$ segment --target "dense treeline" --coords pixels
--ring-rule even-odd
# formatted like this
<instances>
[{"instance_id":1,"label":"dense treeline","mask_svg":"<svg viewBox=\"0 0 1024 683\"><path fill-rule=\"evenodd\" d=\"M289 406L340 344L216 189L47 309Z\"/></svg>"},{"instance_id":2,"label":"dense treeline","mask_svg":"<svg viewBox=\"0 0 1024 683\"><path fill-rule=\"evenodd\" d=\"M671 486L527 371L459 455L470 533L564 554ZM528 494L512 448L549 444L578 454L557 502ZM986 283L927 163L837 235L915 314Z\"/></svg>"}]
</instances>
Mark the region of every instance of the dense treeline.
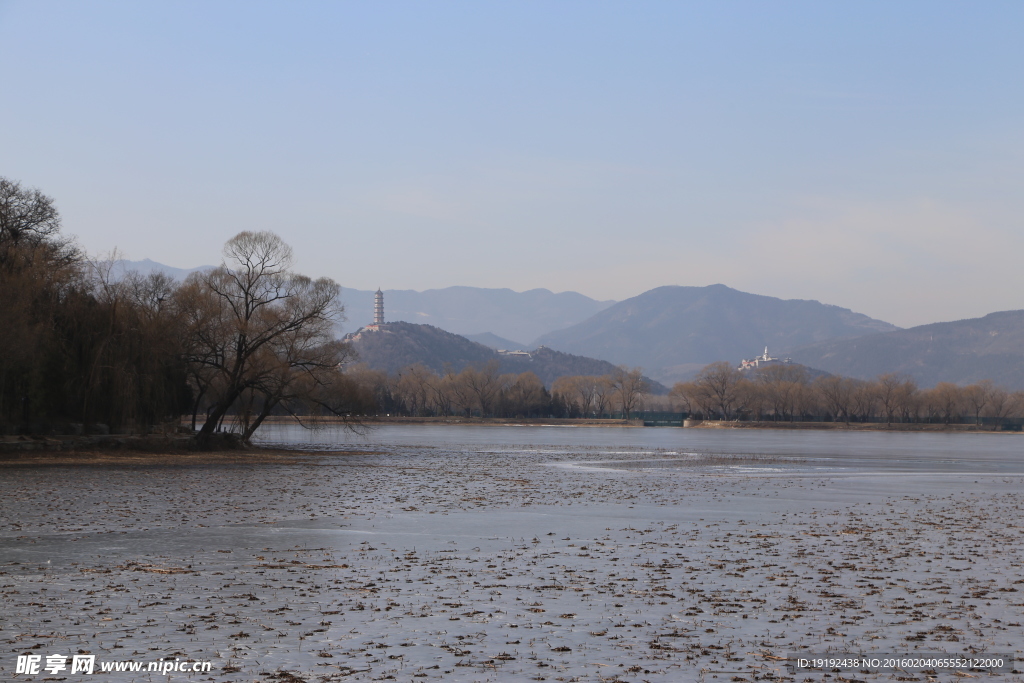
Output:
<instances>
[{"instance_id":1,"label":"dense treeline","mask_svg":"<svg viewBox=\"0 0 1024 683\"><path fill-rule=\"evenodd\" d=\"M2 431L49 431L55 422L102 423L117 427L134 423L152 423L180 413L189 398L184 366L176 353L161 298L170 285L166 277L128 278L117 285L104 278L108 273L88 263L75 243L60 234L60 218L51 200L36 189L23 189L19 184L0 177L0 291L3 303L0 313L0 424Z\"/></svg>"},{"instance_id":2,"label":"dense treeline","mask_svg":"<svg viewBox=\"0 0 1024 683\"><path fill-rule=\"evenodd\" d=\"M777 364L754 370L740 371L728 363L720 362L705 367L693 381L676 384L670 395L682 411L709 419L781 420L790 421L821 420L849 422L883 421L890 424L922 422L950 424L968 422L979 424L989 422L996 428L1008 418L1024 417L1024 392L1011 393L986 380L965 387L943 382L930 389L920 389L911 377L897 374L884 374L870 381L824 374L812 379L806 368L798 365Z\"/></svg>"},{"instance_id":3,"label":"dense treeline","mask_svg":"<svg viewBox=\"0 0 1024 683\"><path fill-rule=\"evenodd\" d=\"M246 440L270 414L347 416L365 409L359 387L341 372L351 350L335 338L334 327L341 310L337 302L340 287L327 278L315 280L290 272L291 250L274 234L242 232L224 245L225 264L208 272L193 274L181 284L158 272L145 277L136 273L114 278L114 260L99 264L89 261L73 241L60 234L60 218L52 200L38 191L0 177L0 373L0 432L145 431L163 422L176 423L188 413L202 443L228 419Z\"/></svg>"},{"instance_id":4,"label":"dense treeline","mask_svg":"<svg viewBox=\"0 0 1024 683\"><path fill-rule=\"evenodd\" d=\"M393 375L357 365L347 375L372 398L370 409L374 415L385 414L409 416L466 416L521 418L540 417L599 417L611 415L626 417L643 408L647 387L640 368L619 368L606 376L576 376L558 378L550 391L533 372L501 374L497 360L483 364L471 365L458 372L450 371L438 374L420 364L414 364Z\"/></svg>"}]
</instances>

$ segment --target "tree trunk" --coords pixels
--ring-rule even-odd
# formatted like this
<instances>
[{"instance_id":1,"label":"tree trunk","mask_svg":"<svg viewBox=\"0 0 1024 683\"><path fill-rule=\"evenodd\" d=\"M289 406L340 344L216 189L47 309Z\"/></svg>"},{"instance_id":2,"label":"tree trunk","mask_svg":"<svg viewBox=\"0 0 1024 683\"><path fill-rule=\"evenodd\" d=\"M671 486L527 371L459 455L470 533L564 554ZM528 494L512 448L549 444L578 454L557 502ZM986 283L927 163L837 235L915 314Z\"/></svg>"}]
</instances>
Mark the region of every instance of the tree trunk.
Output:
<instances>
[{"instance_id":1,"label":"tree trunk","mask_svg":"<svg viewBox=\"0 0 1024 683\"><path fill-rule=\"evenodd\" d=\"M269 415L279 402L279 398L274 400L266 400L260 413L252 422L242 435L242 442L248 443L254 433Z\"/></svg>"}]
</instances>

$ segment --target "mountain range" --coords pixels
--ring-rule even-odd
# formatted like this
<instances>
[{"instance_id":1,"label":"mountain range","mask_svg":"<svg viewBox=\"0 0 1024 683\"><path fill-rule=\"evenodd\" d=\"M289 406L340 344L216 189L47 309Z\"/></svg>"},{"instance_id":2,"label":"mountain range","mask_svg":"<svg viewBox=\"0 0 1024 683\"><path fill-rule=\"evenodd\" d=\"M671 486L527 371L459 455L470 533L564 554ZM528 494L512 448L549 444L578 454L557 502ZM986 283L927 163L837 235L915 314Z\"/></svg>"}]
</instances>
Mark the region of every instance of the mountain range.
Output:
<instances>
[{"instance_id":1,"label":"mountain range","mask_svg":"<svg viewBox=\"0 0 1024 683\"><path fill-rule=\"evenodd\" d=\"M503 338L502 344L510 339L527 340L526 343L509 342L512 347L534 347L531 342L545 333L579 323L616 302L612 301L598 301L575 292L554 293L546 289L536 289L520 292L509 289L493 289L456 286L423 291L403 290L383 290L385 320L432 325L460 335L476 335L488 333ZM343 288L341 297L346 311L346 328L352 330L373 323L374 292Z\"/></svg>"},{"instance_id":2,"label":"mountain range","mask_svg":"<svg viewBox=\"0 0 1024 683\"><path fill-rule=\"evenodd\" d=\"M657 288L613 305L578 324L541 336L537 343L568 352L608 360L614 363L643 367L659 381L670 383L687 378L706 364L722 360L735 361L761 353L766 344L773 353L829 339L854 337L897 330L896 326L843 308L806 300L787 300L746 293L718 284L705 287L666 286Z\"/></svg>"},{"instance_id":3,"label":"mountain range","mask_svg":"<svg viewBox=\"0 0 1024 683\"><path fill-rule=\"evenodd\" d=\"M833 373L865 379L892 372L910 375L922 386L928 387L942 381L967 384L987 379L1011 389L1024 389L1024 310L995 312L980 318L929 324L881 334L868 335L853 339L833 339L795 349L790 353L794 361Z\"/></svg>"},{"instance_id":4,"label":"mountain range","mask_svg":"<svg viewBox=\"0 0 1024 683\"><path fill-rule=\"evenodd\" d=\"M1005 311L974 319L937 323L906 329L846 309L809 300L788 300L747 293L720 284L703 287L663 286L619 302L595 300L575 292L554 293L541 288L518 293L508 289L456 287L423 291L385 290L385 320L425 324L460 336L459 340L447 339L434 367L457 355L457 362L486 362L498 349L527 350L540 347L589 361L643 367L649 376L666 384L689 379L708 363L723 360L734 363L761 353L766 345L773 356L788 357L810 367L837 374L869 379L885 372L901 372L914 377L923 388L941 381L965 383L987 378L1011 389L1024 389L1024 311ZM342 297L348 318L343 330L353 331L372 322L374 292L343 288ZM145 272L161 270L179 278L204 267L184 270L148 260L123 263L122 271L132 268ZM425 357L405 350L398 355L423 361ZM595 369L571 374L606 374Z\"/></svg>"},{"instance_id":5,"label":"mountain range","mask_svg":"<svg viewBox=\"0 0 1024 683\"><path fill-rule=\"evenodd\" d=\"M460 335L481 336L480 342L497 348L522 349L535 347L533 341L545 333L575 324L612 305L615 301L599 301L575 292L556 293L546 289L534 289L521 292L505 289L454 286L423 291L405 290L383 290L386 320L432 325ZM344 331L353 331L372 323L374 319L374 291L342 287L341 298L345 318L341 326ZM186 269L178 268L145 259L140 261L121 260L115 263L116 275L135 269L144 275L154 271L162 271L180 280L193 272L211 269L213 265Z\"/></svg>"},{"instance_id":6,"label":"mountain range","mask_svg":"<svg viewBox=\"0 0 1024 683\"><path fill-rule=\"evenodd\" d=\"M147 258L142 260L136 261L121 259L114 261L112 271L115 276L121 276L130 271L136 271L143 275L147 275L153 272L163 272L178 280L182 280L193 272L210 270L216 267L209 265L186 269L166 265Z\"/></svg>"}]
</instances>

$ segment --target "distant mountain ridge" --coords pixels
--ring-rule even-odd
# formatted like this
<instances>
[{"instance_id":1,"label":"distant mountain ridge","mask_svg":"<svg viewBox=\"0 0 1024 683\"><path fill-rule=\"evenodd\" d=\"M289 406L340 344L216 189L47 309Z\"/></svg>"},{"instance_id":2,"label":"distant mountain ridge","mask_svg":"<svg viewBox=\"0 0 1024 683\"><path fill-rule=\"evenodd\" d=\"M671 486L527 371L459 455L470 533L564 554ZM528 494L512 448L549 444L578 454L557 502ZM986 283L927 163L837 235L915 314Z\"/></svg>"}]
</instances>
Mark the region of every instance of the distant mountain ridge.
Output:
<instances>
[{"instance_id":1,"label":"distant mountain ridge","mask_svg":"<svg viewBox=\"0 0 1024 683\"><path fill-rule=\"evenodd\" d=\"M119 277L130 271L136 271L143 275L147 275L153 272L163 272L178 280L184 280L190 273L214 269L216 267L211 265L189 268L179 268L156 262L148 258L140 261L134 261L121 259L114 262L113 267L113 274Z\"/></svg>"},{"instance_id":2,"label":"distant mountain ridge","mask_svg":"<svg viewBox=\"0 0 1024 683\"><path fill-rule=\"evenodd\" d=\"M383 290L384 298L385 320L429 324L459 335L481 335L489 333L506 341L515 339L528 341L508 344L517 348L533 347L532 341L543 334L580 322L615 303L611 301L598 301L579 293L570 291L556 293L546 289L535 289L519 292L507 288L501 289L456 286L446 288L421 291L407 290ZM340 300L345 309L345 319L340 328L350 333L374 321L374 291L342 287ZM215 266L202 266L188 269L178 268L145 259L141 261L119 261L115 266L116 275L135 269L144 274L155 271L164 272L180 280L193 272L210 269Z\"/></svg>"},{"instance_id":3,"label":"distant mountain ridge","mask_svg":"<svg viewBox=\"0 0 1024 683\"><path fill-rule=\"evenodd\" d=\"M1024 389L1024 311L1002 311L979 318L932 324L906 329L839 307L808 300L787 300L742 292L720 284L706 287L669 286L656 288L621 302L598 301L574 292L555 293L540 288L519 293L512 290L456 287L418 292L406 290L385 290L385 320L429 324L453 334L473 337L445 341L445 352L457 363L484 362L494 357L495 349L529 349L541 345L582 360L570 362L589 369L570 374L605 374L614 365L642 366L649 376L667 385L690 378L707 364L723 359L733 363L761 352L766 344L773 356L790 356L795 361L827 372L868 379L887 372L907 373L926 388L942 380L965 384L988 378L1011 389ZM374 292L342 288L342 300L348 316L341 329L351 332L372 322ZM120 260L113 265L115 276L134 269L144 274L160 270L178 279L214 267L176 268L146 258L140 261ZM408 358L427 358L407 350ZM513 372L514 361L502 360ZM603 361L607 366L586 365Z\"/></svg>"},{"instance_id":4,"label":"distant mountain ridge","mask_svg":"<svg viewBox=\"0 0 1024 683\"><path fill-rule=\"evenodd\" d=\"M827 340L795 349L790 354L795 361L836 374L866 379L890 372L904 373L911 376L924 388L943 381L966 384L988 379L1011 390L1024 389L1024 310L994 312L981 318L929 324L886 333L841 340Z\"/></svg>"},{"instance_id":5,"label":"distant mountain ridge","mask_svg":"<svg viewBox=\"0 0 1024 683\"><path fill-rule=\"evenodd\" d=\"M404 290L383 290L385 320L427 324L461 335L475 335L489 333L506 339L533 340L545 333L580 322L615 303L611 301L597 301L576 292L555 293L545 289L535 289L519 292L511 290L456 286L422 291ZM346 311L346 329L352 331L373 322L373 291L343 288L341 298Z\"/></svg>"},{"instance_id":6,"label":"distant mountain ridge","mask_svg":"<svg viewBox=\"0 0 1024 683\"><path fill-rule=\"evenodd\" d=\"M587 320L567 328L542 335L537 342L565 352L603 359L614 363L644 367L652 377L666 383L685 379L708 363L725 360L736 363L761 351L766 344L774 355L819 341L899 330L896 326L846 309L810 300L787 300L742 292L720 284L703 287L667 286L653 289L604 309Z\"/></svg>"},{"instance_id":7,"label":"distant mountain ridge","mask_svg":"<svg viewBox=\"0 0 1024 683\"><path fill-rule=\"evenodd\" d=\"M371 368L394 374L413 364L420 363L440 376L449 368L456 373L472 364L482 365L493 360L498 361L501 374L532 371L548 388L558 377L570 375L606 375L614 371L617 367L605 361L564 353L548 348L540 348L525 354L508 355L499 353L493 349L433 326L400 322L382 324L379 330L363 330L346 336L358 354L358 360ZM667 393L667 388L654 382L652 388L657 393Z\"/></svg>"}]
</instances>

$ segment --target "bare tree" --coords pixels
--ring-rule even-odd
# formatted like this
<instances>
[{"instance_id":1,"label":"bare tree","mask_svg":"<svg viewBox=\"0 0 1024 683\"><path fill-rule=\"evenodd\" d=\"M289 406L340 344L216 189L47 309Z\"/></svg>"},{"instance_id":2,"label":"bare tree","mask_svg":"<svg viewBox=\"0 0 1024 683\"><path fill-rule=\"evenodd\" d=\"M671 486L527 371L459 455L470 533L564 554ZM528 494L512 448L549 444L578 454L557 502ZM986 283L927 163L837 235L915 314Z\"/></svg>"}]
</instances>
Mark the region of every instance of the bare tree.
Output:
<instances>
[{"instance_id":1,"label":"bare tree","mask_svg":"<svg viewBox=\"0 0 1024 683\"><path fill-rule=\"evenodd\" d=\"M370 369L365 363L358 363L345 367L344 375L355 389L356 401L359 407L358 415L376 415L386 406L392 403L390 383L388 375L383 371Z\"/></svg>"},{"instance_id":2,"label":"bare tree","mask_svg":"<svg viewBox=\"0 0 1024 683\"><path fill-rule=\"evenodd\" d=\"M468 366L459 374L475 401L475 405L480 411L481 416L487 415L492 412L494 402L501 388L501 376L499 372L499 364L497 360L492 360L481 367Z\"/></svg>"},{"instance_id":3,"label":"bare tree","mask_svg":"<svg viewBox=\"0 0 1024 683\"><path fill-rule=\"evenodd\" d=\"M689 413L695 412L695 403L688 388L689 384L682 382L677 382L670 391L669 397L673 402L674 406L681 408L680 412Z\"/></svg>"},{"instance_id":4,"label":"bare tree","mask_svg":"<svg viewBox=\"0 0 1024 683\"><path fill-rule=\"evenodd\" d=\"M571 377L571 382L570 386L577 401L581 415L585 417L593 413L600 385L606 382L602 378L588 375Z\"/></svg>"},{"instance_id":5,"label":"bare tree","mask_svg":"<svg viewBox=\"0 0 1024 683\"><path fill-rule=\"evenodd\" d=\"M428 377L427 386L429 393L429 400L432 407L436 414L443 416L448 416L452 414L453 410L453 394L450 387L451 381L450 375L446 374L441 377L432 375Z\"/></svg>"},{"instance_id":6,"label":"bare tree","mask_svg":"<svg viewBox=\"0 0 1024 683\"><path fill-rule=\"evenodd\" d=\"M729 362L721 361L705 366L697 376L694 382L702 390L712 397L716 408L725 420L731 420L739 398L740 374Z\"/></svg>"},{"instance_id":7,"label":"bare tree","mask_svg":"<svg viewBox=\"0 0 1024 683\"><path fill-rule=\"evenodd\" d=\"M552 395L569 417L587 417L587 412L583 407L580 399L577 390L581 376L563 376L555 379L552 385Z\"/></svg>"},{"instance_id":8,"label":"bare tree","mask_svg":"<svg viewBox=\"0 0 1024 683\"><path fill-rule=\"evenodd\" d=\"M994 418L994 429L998 430L1006 418L1013 414L1016 408L1016 394L1011 394L1004 389L999 387L994 387L991 392L989 399L989 416Z\"/></svg>"},{"instance_id":9,"label":"bare tree","mask_svg":"<svg viewBox=\"0 0 1024 683\"><path fill-rule=\"evenodd\" d=\"M814 383L814 388L818 393L827 411L832 415L833 421L841 419L848 424L853 393L855 389L855 383L848 378L834 375L825 375L817 378Z\"/></svg>"},{"instance_id":10,"label":"bare tree","mask_svg":"<svg viewBox=\"0 0 1024 683\"><path fill-rule=\"evenodd\" d=\"M396 393L406 412L413 416L423 414L427 411L431 390L430 383L436 377L428 368L420 363L416 363L403 369L398 376L396 384Z\"/></svg>"},{"instance_id":11,"label":"bare tree","mask_svg":"<svg viewBox=\"0 0 1024 683\"><path fill-rule=\"evenodd\" d=\"M875 382L857 381L856 387L852 393L851 398L851 406L853 414L858 416L861 420L866 421L873 417L878 403L878 388Z\"/></svg>"},{"instance_id":12,"label":"bare tree","mask_svg":"<svg viewBox=\"0 0 1024 683\"><path fill-rule=\"evenodd\" d=\"M200 443L208 440L223 418L245 391L256 388L266 376L266 367L275 365L267 360L283 349L292 348L292 339L306 348L327 345L333 341L333 325L342 312L337 302L340 287L326 277L316 280L290 273L291 249L278 236L268 232L242 232L227 242L224 248L225 262L213 271L191 275L188 290L178 303L189 323L187 357L189 362L212 369L220 390L213 399L207 417L198 435Z\"/></svg>"},{"instance_id":13,"label":"bare tree","mask_svg":"<svg viewBox=\"0 0 1024 683\"><path fill-rule=\"evenodd\" d=\"M901 388L899 396L899 413L902 421L907 422L915 422L919 420L922 406L921 392L916 382L912 378L908 378Z\"/></svg>"},{"instance_id":14,"label":"bare tree","mask_svg":"<svg viewBox=\"0 0 1024 683\"><path fill-rule=\"evenodd\" d=\"M1010 406L1007 410L1007 417L1024 417L1024 391L1017 391L1012 393L1009 399Z\"/></svg>"},{"instance_id":15,"label":"bare tree","mask_svg":"<svg viewBox=\"0 0 1024 683\"><path fill-rule=\"evenodd\" d=\"M762 390L766 400L772 408L775 419L793 419L794 415L803 399L803 390L808 382L806 372L801 366L785 365L770 365L755 372L754 381Z\"/></svg>"},{"instance_id":16,"label":"bare tree","mask_svg":"<svg viewBox=\"0 0 1024 683\"><path fill-rule=\"evenodd\" d=\"M901 413L904 407L908 405L916 392L916 385L910 377L896 373L887 373L879 376L876 383L878 399L886 416L887 424L891 425L893 418Z\"/></svg>"},{"instance_id":17,"label":"bare tree","mask_svg":"<svg viewBox=\"0 0 1024 683\"><path fill-rule=\"evenodd\" d=\"M61 219L52 199L35 188L23 188L19 182L0 177L0 243L18 246L27 242L35 244L46 242L53 244L58 238L61 223Z\"/></svg>"},{"instance_id":18,"label":"bare tree","mask_svg":"<svg viewBox=\"0 0 1024 683\"><path fill-rule=\"evenodd\" d=\"M450 367L446 369L444 383L447 394L450 398L450 403L453 409L465 415L466 418L470 417L477 402L474 392L467 381L467 377L465 372L456 374Z\"/></svg>"},{"instance_id":19,"label":"bare tree","mask_svg":"<svg viewBox=\"0 0 1024 683\"><path fill-rule=\"evenodd\" d=\"M637 367L631 369L625 366L619 366L610 377L611 387L617 398L622 412L625 419L629 419L631 414L642 402L644 393L648 392L648 385L642 373L642 368Z\"/></svg>"},{"instance_id":20,"label":"bare tree","mask_svg":"<svg viewBox=\"0 0 1024 683\"><path fill-rule=\"evenodd\" d=\"M242 439L248 442L259 427L276 409L281 408L301 424L306 420L326 412L332 415L349 417L353 406L349 402L337 400L346 394L336 389L347 382L341 371L342 364L354 356L351 346L331 338L329 331L311 325L292 330L286 334L280 335L264 346L253 362L249 390L259 398L259 410L250 421L248 412L244 413Z\"/></svg>"},{"instance_id":21,"label":"bare tree","mask_svg":"<svg viewBox=\"0 0 1024 683\"><path fill-rule=\"evenodd\" d=\"M605 376L593 377L592 388L595 414L599 416L607 414L610 410L614 389L609 377Z\"/></svg>"},{"instance_id":22,"label":"bare tree","mask_svg":"<svg viewBox=\"0 0 1024 683\"><path fill-rule=\"evenodd\" d=\"M941 382L927 392L932 414L941 419L947 425L960 418L964 405L962 389L953 383Z\"/></svg>"},{"instance_id":23,"label":"bare tree","mask_svg":"<svg viewBox=\"0 0 1024 683\"><path fill-rule=\"evenodd\" d=\"M981 423L981 414L989 404L993 397L994 390L994 386L991 380L985 380L968 386L962 389L962 399L966 407L974 415L976 428L980 429Z\"/></svg>"},{"instance_id":24,"label":"bare tree","mask_svg":"<svg viewBox=\"0 0 1024 683\"><path fill-rule=\"evenodd\" d=\"M737 386L737 409L751 415L758 421L765 420L768 414L771 402L764 386L758 382L747 379L748 373L741 373L740 381Z\"/></svg>"},{"instance_id":25,"label":"bare tree","mask_svg":"<svg viewBox=\"0 0 1024 683\"><path fill-rule=\"evenodd\" d=\"M682 382L675 385L674 390L687 398L687 402L691 410L699 414L704 418L710 419L716 411L717 399L715 395L709 388L707 383L692 382Z\"/></svg>"},{"instance_id":26,"label":"bare tree","mask_svg":"<svg viewBox=\"0 0 1024 683\"><path fill-rule=\"evenodd\" d=\"M506 415L510 417L516 417L537 416L544 412L548 402L548 395L543 383L534 373L529 371L513 376L507 376L502 394L502 401Z\"/></svg>"}]
</instances>

